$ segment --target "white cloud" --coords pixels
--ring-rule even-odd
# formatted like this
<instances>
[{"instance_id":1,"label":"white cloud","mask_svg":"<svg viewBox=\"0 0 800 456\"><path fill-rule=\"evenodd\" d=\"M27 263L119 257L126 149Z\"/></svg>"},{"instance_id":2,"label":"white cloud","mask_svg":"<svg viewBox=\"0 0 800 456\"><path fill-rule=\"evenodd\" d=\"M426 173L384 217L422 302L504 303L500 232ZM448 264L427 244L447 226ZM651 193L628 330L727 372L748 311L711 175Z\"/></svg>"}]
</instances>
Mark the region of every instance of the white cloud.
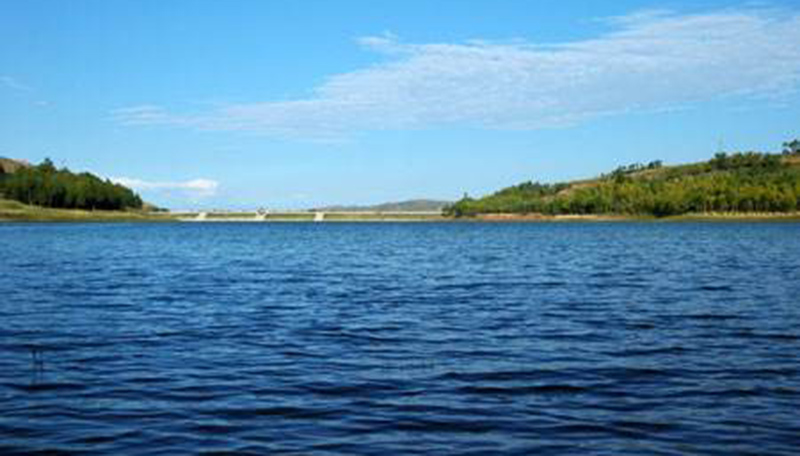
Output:
<instances>
[{"instance_id":1,"label":"white cloud","mask_svg":"<svg viewBox=\"0 0 800 456\"><path fill-rule=\"evenodd\" d=\"M201 112L175 113L164 107L149 105L119 109L114 116L126 125L163 125L209 130L253 132L280 137L335 138L352 131L390 129L414 129L450 126L478 128L527 130L571 125L597 117L622 113L658 111L728 97L780 99L797 91L800 84L800 13L784 10L749 9L693 15L678 15L663 11L645 11L606 21L614 30L594 39L564 43L544 44L525 42L497 43L474 41L463 43L406 44L390 34L359 39L361 46L384 55L385 61L357 71L331 76L306 99L233 104Z\"/></svg>"},{"instance_id":2,"label":"white cloud","mask_svg":"<svg viewBox=\"0 0 800 456\"><path fill-rule=\"evenodd\" d=\"M163 108L152 105L142 105L118 109L114 113L117 118L124 124L129 125L140 125L164 123L174 123L176 119L169 116Z\"/></svg>"},{"instance_id":3,"label":"white cloud","mask_svg":"<svg viewBox=\"0 0 800 456\"><path fill-rule=\"evenodd\" d=\"M204 198L214 196L217 192L219 185L217 181L202 178L179 182L156 182L126 177L114 177L109 180L141 192L162 192L173 193L177 192L180 195L192 198Z\"/></svg>"},{"instance_id":4,"label":"white cloud","mask_svg":"<svg viewBox=\"0 0 800 456\"><path fill-rule=\"evenodd\" d=\"M33 89L29 86L21 82L15 78L7 75L0 75L0 86L4 86L4 87L13 91L20 92L31 92Z\"/></svg>"}]
</instances>

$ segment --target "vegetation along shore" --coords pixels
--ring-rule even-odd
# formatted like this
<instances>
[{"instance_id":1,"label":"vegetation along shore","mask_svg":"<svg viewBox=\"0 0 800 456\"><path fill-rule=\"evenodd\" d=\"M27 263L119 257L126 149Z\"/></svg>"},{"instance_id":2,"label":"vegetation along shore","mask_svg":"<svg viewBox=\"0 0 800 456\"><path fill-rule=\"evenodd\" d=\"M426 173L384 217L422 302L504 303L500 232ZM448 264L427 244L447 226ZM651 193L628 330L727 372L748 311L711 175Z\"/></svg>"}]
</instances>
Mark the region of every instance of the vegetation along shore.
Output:
<instances>
[{"instance_id":1,"label":"vegetation along shore","mask_svg":"<svg viewBox=\"0 0 800 456\"><path fill-rule=\"evenodd\" d=\"M152 221L172 219L167 213L143 202L141 198L129 188L98 177L90 173L75 173L65 168L57 169L49 159L35 166L23 161L0 158L0 220L13 221Z\"/></svg>"},{"instance_id":2,"label":"vegetation along shore","mask_svg":"<svg viewBox=\"0 0 800 456\"><path fill-rule=\"evenodd\" d=\"M784 144L784 151L780 154L751 152L727 154L718 153L708 161L667 167L660 161L624 166L594 179L548 184L529 182L506 188L487 196L475 199L468 196L445 208L445 213L456 218L474 218L494 220L513 219L544 219L568 216L580 216L586 218L655 217L688 217L714 219L771 218L785 218L795 216L800 209L800 144L796 140Z\"/></svg>"},{"instance_id":3,"label":"vegetation along shore","mask_svg":"<svg viewBox=\"0 0 800 456\"><path fill-rule=\"evenodd\" d=\"M57 169L49 159L35 166L22 161L0 158L0 221L283 221L479 221L492 222L521 221L532 222L656 220L663 221L800 220L800 140L784 143L783 153L740 152L731 154L718 153L708 161L668 166L657 160L649 163L623 166L593 179L554 183L525 182L480 198L465 197L452 204L431 200L420 200L369 207L335 206L303 211L264 214L245 212L229 214L173 214L146 203L131 189L88 173L75 173L65 168Z\"/></svg>"}]
</instances>

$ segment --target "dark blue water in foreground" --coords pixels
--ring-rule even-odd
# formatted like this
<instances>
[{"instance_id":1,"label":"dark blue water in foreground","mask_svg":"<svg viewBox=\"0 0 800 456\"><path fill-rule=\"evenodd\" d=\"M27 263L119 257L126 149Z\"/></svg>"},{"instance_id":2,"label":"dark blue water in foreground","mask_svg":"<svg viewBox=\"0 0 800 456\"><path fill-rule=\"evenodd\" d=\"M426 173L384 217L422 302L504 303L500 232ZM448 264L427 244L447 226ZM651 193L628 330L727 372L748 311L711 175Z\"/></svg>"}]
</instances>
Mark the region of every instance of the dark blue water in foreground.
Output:
<instances>
[{"instance_id":1,"label":"dark blue water in foreground","mask_svg":"<svg viewBox=\"0 0 800 456\"><path fill-rule=\"evenodd\" d=\"M584 455L713 454L791 455L800 453L800 224L324 224L0 225L0 454L171 454L233 452L244 454L575 454Z\"/></svg>"}]
</instances>

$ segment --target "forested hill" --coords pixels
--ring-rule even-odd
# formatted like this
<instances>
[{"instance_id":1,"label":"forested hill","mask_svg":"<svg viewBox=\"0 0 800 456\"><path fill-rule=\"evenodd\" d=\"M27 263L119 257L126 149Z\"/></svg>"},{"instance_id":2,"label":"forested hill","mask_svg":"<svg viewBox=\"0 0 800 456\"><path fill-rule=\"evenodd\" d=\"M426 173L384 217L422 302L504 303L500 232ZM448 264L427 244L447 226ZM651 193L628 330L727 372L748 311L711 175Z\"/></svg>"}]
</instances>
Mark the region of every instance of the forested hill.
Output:
<instances>
[{"instance_id":1,"label":"forested hill","mask_svg":"<svg viewBox=\"0 0 800 456\"><path fill-rule=\"evenodd\" d=\"M143 204L141 198L129 188L98 177L89 173L74 173L65 168L57 169L49 159L44 160L40 165L32 166L26 163L8 159L0 159L0 198L15 200L26 204L52 208L117 210L132 209L141 209Z\"/></svg>"},{"instance_id":2,"label":"forested hill","mask_svg":"<svg viewBox=\"0 0 800 456\"><path fill-rule=\"evenodd\" d=\"M781 155L751 152L730 154L718 153L710 161L676 166L664 166L660 161L621 167L596 179L550 184L526 182L478 199L466 197L446 208L446 213L457 217L497 213L520 214L601 214L670 216L692 213L727 212L792 212L800 210L800 149L796 140L785 144L786 149Z\"/></svg>"}]
</instances>

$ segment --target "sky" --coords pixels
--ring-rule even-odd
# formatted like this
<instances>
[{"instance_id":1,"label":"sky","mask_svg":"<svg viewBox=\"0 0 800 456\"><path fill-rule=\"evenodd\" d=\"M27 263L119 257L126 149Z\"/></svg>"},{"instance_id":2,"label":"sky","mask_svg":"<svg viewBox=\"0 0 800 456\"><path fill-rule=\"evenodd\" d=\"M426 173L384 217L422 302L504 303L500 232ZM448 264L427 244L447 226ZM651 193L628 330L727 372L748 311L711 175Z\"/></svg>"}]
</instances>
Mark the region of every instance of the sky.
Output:
<instances>
[{"instance_id":1,"label":"sky","mask_svg":"<svg viewBox=\"0 0 800 456\"><path fill-rule=\"evenodd\" d=\"M621 165L662 159L666 164L703 160L720 151L778 151L784 141L800 137L800 1L737 2L717 0L641 1L387 0L182 1L130 0L68 1L0 0L0 155L37 162L49 156L57 165L94 173L135 188L146 200L168 208L306 208L330 204L369 204L418 198L454 200L464 195L479 196L528 180L548 182L595 176Z\"/></svg>"}]
</instances>

